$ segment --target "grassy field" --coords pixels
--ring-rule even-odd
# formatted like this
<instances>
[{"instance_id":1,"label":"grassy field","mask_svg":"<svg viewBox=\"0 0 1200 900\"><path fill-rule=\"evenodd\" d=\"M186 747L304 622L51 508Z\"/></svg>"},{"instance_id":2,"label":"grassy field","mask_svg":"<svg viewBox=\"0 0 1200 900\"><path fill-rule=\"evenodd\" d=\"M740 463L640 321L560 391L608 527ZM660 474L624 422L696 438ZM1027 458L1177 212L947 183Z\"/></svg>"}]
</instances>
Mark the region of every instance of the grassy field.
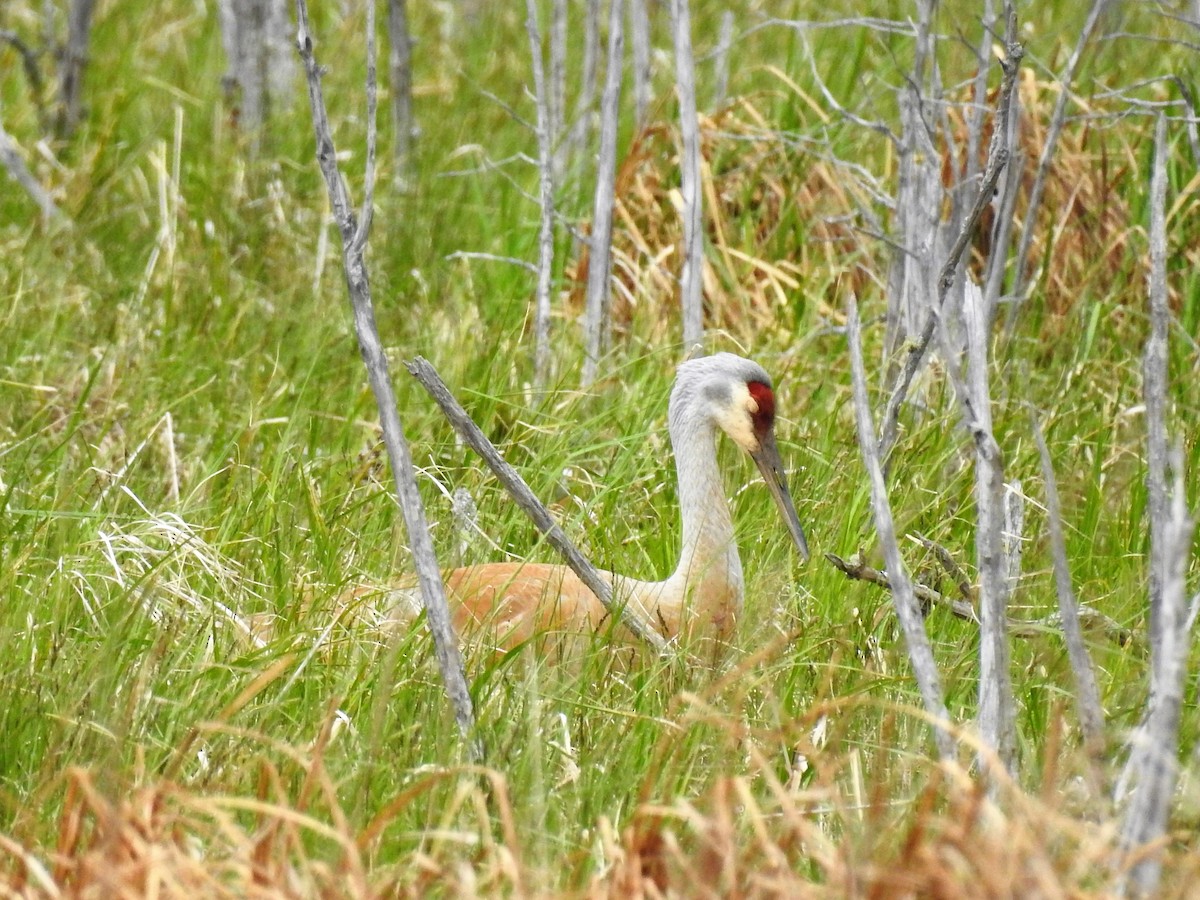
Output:
<instances>
[{"instance_id":1,"label":"grassy field","mask_svg":"<svg viewBox=\"0 0 1200 900\"><path fill-rule=\"evenodd\" d=\"M627 896L656 884L680 895L865 895L906 885L929 896L1104 894L1115 833L1105 794L1145 704L1147 527L1140 352L1146 329L1146 228L1152 120L1112 91L1167 73L1195 92L1195 51L1118 35L1090 48L1076 89L1090 99L1067 125L1036 249L1047 264L1009 342L996 344L994 417L1007 471L1027 497L1024 566L1012 614L1034 620L1055 610L1041 478L1026 402L1039 410L1058 472L1076 593L1134 634L1124 647L1097 632L1090 641L1113 741L1096 761L1081 753L1065 647L1053 631L1013 642L1022 774L991 803L963 771L937 765L888 595L840 575L820 554L877 556L867 483L855 441L841 308L847 283L861 291L869 359L881 360L885 244L825 220L853 212L854 184L826 155L862 166L892 190L896 162L882 138L846 122L822 101L796 30L767 25L739 41L727 107L707 110L705 149L718 208L710 211L709 347L752 354L777 379L780 443L815 559L801 567L751 465L723 447L747 580L747 609L730 655L719 667L644 658L597 643L584 658L560 667L527 650L469 661L486 766L468 766L422 628L394 637L335 607L345 587L385 583L411 569L357 349L304 93L274 115L254 159L222 100L220 31L206 3L99 5L80 133L40 149L36 111L14 55L0 46L0 116L75 225L43 227L33 203L10 181L0 193L0 784L0 875L15 894L154 885L165 895L580 894ZM481 4L474 20L451 5L412 4L419 141L410 190L393 190L385 157L369 257L378 317L437 546L444 563L555 557L397 363L425 355L597 565L653 578L673 568L680 538L664 419L680 330L669 287L646 281L635 305L618 303L619 333L601 382L581 393L576 248L559 233L553 382L545 397L532 393L531 273L511 264L447 258L459 250L536 260L536 172L514 154L536 155L531 119L522 4ZM974 571L973 457L952 397L936 369L906 422L890 482L900 533L927 534ZM1170 164L1171 430L1198 471L1200 274L1196 166L1183 125L1173 125ZM667 192L676 182L669 56L658 58L652 129L629 149L617 256L637 263L632 225L659 250L678 234ZM808 33L813 60L842 105L893 123L910 39L847 26ZM316 43L344 171L360 197L364 126L360 5L315 8ZM1029 74L1021 95L1040 134L1084 13L1063 2L1021 8ZM1185 895L1200 866L1195 679L1187 685L1180 789L1165 875L1167 890ZM975 627L934 610L926 621L969 767L977 672ZM1104 22L1105 32L1167 36L1171 23L1127 4ZM451 513L450 492L470 490L488 539L465 540ZM746 0L734 5L740 30L774 14L808 18L814 11ZM568 216L584 221L592 171L582 164L561 197ZM970 77L970 48L947 37L942 62L948 86ZM38 35L38 3L0 8L0 27ZM715 44L717 4L695 3L697 56ZM915 541L904 542L910 568L936 583L935 562ZM1175 84L1131 88L1142 100L1178 100ZM938 25L977 40L973 10ZM244 627L265 614L276 623L260 647ZM664 10L656 11L655 46L670 49ZM907 5L876 3L879 15L912 16ZM700 103L712 89L712 61L703 61Z\"/></svg>"}]
</instances>

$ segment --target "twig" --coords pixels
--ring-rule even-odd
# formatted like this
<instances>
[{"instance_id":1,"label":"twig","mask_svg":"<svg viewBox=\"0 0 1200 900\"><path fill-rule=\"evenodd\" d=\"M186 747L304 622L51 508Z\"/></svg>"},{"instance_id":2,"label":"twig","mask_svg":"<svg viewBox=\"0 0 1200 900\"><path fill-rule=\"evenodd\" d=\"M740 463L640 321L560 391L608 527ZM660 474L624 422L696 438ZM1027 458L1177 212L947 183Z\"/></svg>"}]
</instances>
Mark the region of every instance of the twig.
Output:
<instances>
[{"instance_id":1,"label":"twig","mask_svg":"<svg viewBox=\"0 0 1200 900\"><path fill-rule=\"evenodd\" d=\"M1031 408L1031 417L1034 436L1040 454L1057 596L1064 638L1075 682L1077 710L1086 745L1094 752L1102 749L1105 739L1105 720L1092 662L1084 643L1079 618L1078 604L1073 590L1066 552L1060 504L1052 460L1041 428Z\"/></svg>"},{"instance_id":2,"label":"twig","mask_svg":"<svg viewBox=\"0 0 1200 900\"><path fill-rule=\"evenodd\" d=\"M958 618L978 625L978 617L971 603L959 600L955 600L928 586L920 583L912 583L911 587L917 599L945 609ZM825 559L849 578L867 582L891 591L892 584L888 574L861 562L848 561L832 553L825 553Z\"/></svg>"},{"instance_id":3,"label":"twig","mask_svg":"<svg viewBox=\"0 0 1200 900\"><path fill-rule=\"evenodd\" d=\"M1105 633L1105 637L1122 647L1144 645L1140 637L1099 611L1082 604L1077 609L1079 621ZM979 625L979 619L971 602L957 601L926 585L913 582L912 587L917 599L945 609L958 618ZM1055 612L1039 619L1021 620L1010 617L1006 619L1006 630L1014 637L1029 639L1062 631L1062 614ZM891 590L891 582L887 573L860 562L847 561L831 553L825 553L825 559L849 578L860 580Z\"/></svg>"},{"instance_id":4,"label":"twig","mask_svg":"<svg viewBox=\"0 0 1200 900\"><path fill-rule=\"evenodd\" d=\"M50 131L50 124L45 102L45 88L38 62L38 55L14 31L0 28L0 43L7 43L20 55L31 97L36 108L39 124L43 132Z\"/></svg>"},{"instance_id":5,"label":"twig","mask_svg":"<svg viewBox=\"0 0 1200 900\"><path fill-rule=\"evenodd\" d=\"M306 0L297 0L298 48L306 72L318 161L327 186L332 211L342 237L344 270L354 314L356 334L380 416L381 425L397 493L406 524L410 546L442 677L462 736L468 739L474 729L474 710L414 472L411 456L398 413L386 358L376 327L364 254L373 192L375 87L374 80L374 2L368 2L369 77L367 82L369 119L368 171L361 223L357 219L339 168L320 81L321 71L315 59L308 24ZM467 748L474 760L482 759L482 744L472 740Z\"/></svg>"},{"instance_id":6,"label":"twig","mask_svg":"<svg viewBox=\"0 0 1200 900\"><path fill-rule=\"evenodd\" d=\"M596 569L574 546L565 533L511 465L507 463L454 397L431 364L419 356L405 366L437 403L450 423L465 442L479 454L521 508L602 604L637 636L662 653L667 646L662 637L638 617L631 607L614 602L611 586L603 580Z\"/></svg>"},{"instance_id":7,"label":"twig","mask_svg":"<svg viewBox=\"0 0 1200 900\"><path fill-rule=\"evenodd\" d=\"M690 27L689 0L672 0L671 7L681 138L681 181L683 236L681 284L682 328L683 345L689 348L702 341L704 333L702 301L703 263L703 219L700 162L699 126L695 92L695 76Z\"/></svg>"},{"instance_id":8,"label":"twig","mask_svg":"<svg viewBox=\"0 0 1200 900\"><path fill-rule=\"evenodd\" d=\"M945 726L949 721L934 657L916 600L912 583L902 563L885 482L877 453L862 356L857 300L851 293L847 303L847 336L849 345L855 410L859 446L870 483L873 510L878 536L883 549L889 575L889 585L894 605L904 633L910 660L927 711L935 721L935 738L940 756L945 759L953 758L955 750L953 741Z\"/></svg>"},{"instance_id":9,"label":"twig","mask_svg":"<svg viewBox=\"0 0 1200 900\"><path fill-rule=\"evenodd\" d=\"M538 274L538 267L526 260L484 252L472 251L455 251L446 255L443 259L450 260L480 260L503 263L520 267L534 274Z\"/></svg>"},{"instance_id":10,"label":"twig","mask_svg":"<svg viewBox=\"0 0 1200 900\"><path fill-rule=\"evenodd\" d=\"M600 357L608 349L611 335L611 252L619 104L622 77L624 0L610 0L609 35L606 75L601 104L601 129L588 264L585 337L586 349L582 380L584 387L591 385L597 377Z\"/></svg>"},{"instance_id":11,"label":"twig","mask_svg":"<svg viewBox=\"0 0 1200 900\"><path fill-rule=\"evenodd\" d=\"M926 549L932 552L946 573L954 582L960 594L972 610L971 620L978 621L973 612L973 604L977 601L976 593L970 579L947 549L941 545L918 533L912 536Z\"/></svg>"}]
</instances>

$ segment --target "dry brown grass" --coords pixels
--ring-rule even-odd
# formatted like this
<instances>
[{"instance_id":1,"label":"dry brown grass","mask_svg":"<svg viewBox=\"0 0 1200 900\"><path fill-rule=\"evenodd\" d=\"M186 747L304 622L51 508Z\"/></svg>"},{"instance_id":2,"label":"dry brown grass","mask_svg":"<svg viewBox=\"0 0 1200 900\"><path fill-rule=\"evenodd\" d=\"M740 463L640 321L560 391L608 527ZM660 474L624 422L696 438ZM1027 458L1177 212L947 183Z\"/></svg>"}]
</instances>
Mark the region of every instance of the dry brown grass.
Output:
<instances>
[{"instance_id":1,"label":"dry brown grass","mask_svg":"<svg viewBox=\"0 0 1200 900\"><path fill-rule=\"evenodd\" d=\"M857 227L862 209L872 205L867 191L847 169L769 138L769 120L745 97L711 117L701 118L701 162L707 249L703 285L706 325L742 336L781 328L797 295L821 304L823 313L838 317L836 288L859 292L886 279L887 247ZM1047 312L1050 329L1084 297L1121 296L1124 286L1144 284L1146 258L1129 244L1142 230L1127 200L1139 178L1140 130L1107 128L1118 112L1079 102L1069 112L1080 117L1064 128L1048 172L1030 255L1035 300ZM679 251L682 238L679 210L677 129L657 123L638 134L617 173L613 241L614 278L613 321L616 334L635 333L653 342L672 337L677 329ZM1020 231L1058 87L1024 69L1019 86L1022 115L1019 146L1025 165L1015 212L1014 247ZM571 310L582 311L589 259L586 246L566 272ZM968 140L961 114L951 115L957 148L944 158L946 184L957 182ZM972 264L978 271L987 253L993 213L989 210L982 222ZM988 120L981 148L985 154L990 132ZM1129 302L1140 302L1140 292L1130 292Z\"/></svg>"},{"instance_id":2,"label":"dry brown grass","mask_svg":"<svg viewBox=\"0 0 1200 900\"><path fill-rule=\"evenodd\" d=\"M704 259L703 288L706 325L744 336L766 328L776 330L791 318L790 307L799 292L822 298L829 286L841 278L859 290L868 277L864 263L872 241L848 225L861 199L853 196L854 185L823 160L806 157L769 136L767 121L749 100L742 100L711 117L701 117L701 172L708 251ZM673 335L678 314L678 270L682 237L678 180L679 137L676 129L657 123L638 134L616 175L613 241L613 322L616 333L636 333L652 343ZM571 307L578 311L583 307L589 257L585 247L567 274ZM805 222L806 241L793 240L797 217Z\"/></svg>"},{"instance_id":3,"label":"dry brown grass","mask_svg":"<svg viewBox=\"0 0 1200 900\"><path fill-rule=\"evenodd\" d=\"M358 831L349 825L322 766L320 746L310 749L307 777L289 800L278 769L263 763L257 797L218 796L190 790L169 781L154 782L115 800L97 787L97 773L69 769L56 846L48 851L0 835L4 864L0 894L15 897L270 897L575 896L586 898L745 897L1083 898L1111 896L1114 827L1063 813L1064 800L1056 795L1036 797L1004 784L993 802L979 781L955 766L929 767L924 785L902 806L879 791L858 806L824 787L799 788L769 775L719 777L704 797L641 806L622 830L602 818L593 832L599 871L581 888L563 887L567 870L540 871L526 861L538 855L522 846L503 776L487 769L447 769L420 776ZM396 860L376 865L381 840L400 812L441 782L458 786L442 817L446 828L430 829ZM1168 854L1168 896L1188 896L1200 859L1181 850Z\"/></svg>"}]
</instances>

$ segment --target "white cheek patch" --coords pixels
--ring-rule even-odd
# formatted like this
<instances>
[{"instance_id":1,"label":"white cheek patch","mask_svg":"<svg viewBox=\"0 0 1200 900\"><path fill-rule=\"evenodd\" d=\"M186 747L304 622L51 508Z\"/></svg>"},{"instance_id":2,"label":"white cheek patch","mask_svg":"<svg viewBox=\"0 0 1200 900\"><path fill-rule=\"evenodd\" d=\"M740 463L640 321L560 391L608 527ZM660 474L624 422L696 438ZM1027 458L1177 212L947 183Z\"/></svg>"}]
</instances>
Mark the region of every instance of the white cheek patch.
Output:
<instances>
[{"instance_id":1,"label":"white cheek patch","mask_svg":"<svg viewBox=\"0 0 1200 900\"><path fill-rule=\"evenodd\" d=\"M733 388L729 405L719 409L714 417L717 423L736 444L748 453L756 453L762 448L754 430L753 415L758 412L758 404L751 395L746 383L741 383Z\"/></svg>"}]
</instances>

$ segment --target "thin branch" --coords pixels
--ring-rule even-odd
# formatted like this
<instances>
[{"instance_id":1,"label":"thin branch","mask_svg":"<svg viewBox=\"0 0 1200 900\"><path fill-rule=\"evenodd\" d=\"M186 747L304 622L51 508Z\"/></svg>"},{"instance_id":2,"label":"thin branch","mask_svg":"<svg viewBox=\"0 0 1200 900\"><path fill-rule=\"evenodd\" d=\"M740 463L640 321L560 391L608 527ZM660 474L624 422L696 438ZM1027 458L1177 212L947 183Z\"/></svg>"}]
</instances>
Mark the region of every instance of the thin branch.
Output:
<instances>
[{"instance_id":1,"label":"thin branch","mask_svg":"<svg viewBox=\"0 0 1200 900\"><path fill-rule=\"evenodd\" d=\"M1067 558L1060 503L1052 460L1041 428L1031 409L1032 428L1041 460L1049 531L1059 609L1063 631L1076 688L1075 699L1081 727L1087 747L1094 752L1100 751L1105 741L1105 719L1092 662L1084 642L1079 619L1078 604L1073 590Z\"/></svg>"},{"instance_id":2,"label":"thin branch","mask_svg":"<svg viewBox=\"0 0 1200 900\"><path fill-rule=\"evenodd\" d=\"M926 603L943 608L958 618L978 625L978 617L971 603L949 597L929 586L919 583L911 583L915 598ZM881 571L859 561L849 561L831 553L825 553L825 559L849 578L864 581L892 591L892 582L887 572Z\"/></svg>"},{"instance_id":3,"label":"thin branch","mask_svg":"<svg viewBox=\"0 0 1200 900\"><path fill-rule=\"evenodd\" d=\"M849 345L858 441L870 484L873 510L877 533L884 552L893 602L904 633L910 660L926 709L936 723L949 722L936 665L912 584L901 559L885 482L876 447L862 355L857 299L851 293L847 305L847 336ZM935 738L940 756L951 760L955 754L954 743L943 723L935 727Z\"/></svg>"},{"instance_id":4,"label":"thin branch","mask_svg":"<svg viewBox=\"0 0 1200 900\"><path fill-rule=\"evenodd\" d=\"M1080 605L1077 610L1080 623L1101 632L1116 645L1124 648L1145 646L1141 636L1122 626L1110 617L1087 605ZM923 602L945 609L957 618L979 625L979 619L971 602L955 600L924 584L912 583L914 596ZM1029 639L1060 633L1063 629L1061 613L1055 612L1039 619L1023 620L1008 617L1005 622L1008 633L1013 637ZM873 584L891 591L891 582L887 573L857 561L849 561L830 553L825 553L826 560L849 578ZM1200 606L1200 594L1193 601Z\"/></svg>"},{"instance_id":5,"label":"thin branch","mask_svg":"<svg viewBox=\"0 0 1200 900\"><path fill-rule=\"evenodd\" d=\"M596 596L610 613L616 617L638 637L661 653L666 649L665 640L647 623L642 621L630 606L614 601L612 589L595 568L577 549L518 473L501 455L461 406L442 380L433 365L420 356L406 364L410 373L439 405L447 419L463 440L477 452L521 508L584 583Z\"/></svg>"},{"instance_id":6,"label":"thin branch","mask_svg":"<svg viewBox=\"0 0 1200 900\"><path fill-rule=\"evenodd\" d=\"M729 54L731 49L733 37L734 13L727 8L722 14L717 44L714 53L714 85L712 106L715 110L725 103L728 89L729 69Z\"/></svg>"},{"instance_id":7,"label":"thin branch","mask_svg":"<svg viewBox=\"0 0 1200 900\"><path fill-rule=\"evenodd\" d=\"M954 582L960 594L972 610L971 620L978 621L973 611L973 605L977 600L976 592L968 576L946 548L919 533L912 536L926 549L933 553L938 562L946 573Z\"/></svg>"},{"instance_id":8,"label":"thin branch","mask_svg":"<svg viewBox=\"0 0 1200 900\"><path fill-rule=\"evenodd\" d=\"M386 358L376 326L364 253L370 216L370 205L364 205L364 223L357 222L344 180L340 173L320 81L321 70L315 59L305 0L297 0L298 48L306 72L318 162L328 189L332 211L342 237L344 269L354 316L356 334L377 405L396 490L406 524L410 546L442 677L462 736L468 739L474 729L474 710L414 472L412 459L398 413ZM476 741L469 741L468 752L476 761L482 757L482 746ZM368 175L373 177L374 147L368 147ZM367 97L372 119L375 107L374 96ZM368 93L374 95L373 74L368 81ZM369 127L369 135L374 139L374 126Z\"/></svg>"},{"instance_id":9,"label":"thin branch","mask_svg":"<svg viewBox=\"0 0 1200 900\"><path fill-rule=\"evenodd\" d=\"M503 263L520 267L534 274L538 274L538 267L524 259L474 251L454 251L443 258L447 260L482 260Z\"/></svg>"},{"instance_id":10,"label":"thin branch","mask_svg":"<svg viewBox=\"0 0 1200 900\"><path fill-rule=\"evenodd\" d=\"M38 54L34 51L13 31L0 29L0 43L7 43L20 55L30 94L37 112L38 121L43 132L50 132L50 122L45 103L45 88L38 62Z\"/></svg>"}]
</instances>

